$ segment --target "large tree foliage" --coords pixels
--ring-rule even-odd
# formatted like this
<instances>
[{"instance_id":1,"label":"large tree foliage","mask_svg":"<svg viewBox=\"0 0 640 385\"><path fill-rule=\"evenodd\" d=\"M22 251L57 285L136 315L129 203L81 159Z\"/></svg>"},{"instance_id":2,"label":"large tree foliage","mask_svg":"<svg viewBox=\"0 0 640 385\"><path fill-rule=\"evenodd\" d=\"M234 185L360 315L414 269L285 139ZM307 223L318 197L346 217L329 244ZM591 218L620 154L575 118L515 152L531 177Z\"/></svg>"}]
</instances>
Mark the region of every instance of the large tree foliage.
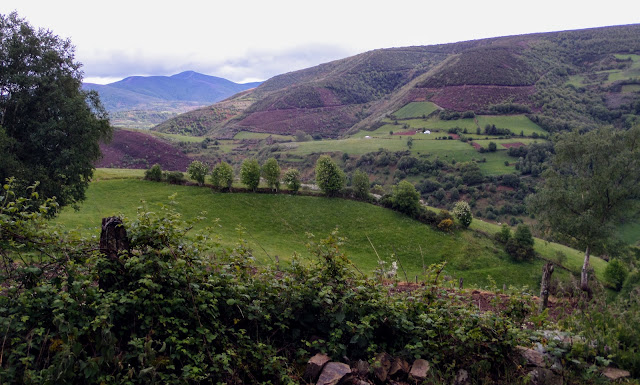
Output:
<instances>
[{"instance_id":1,"label":"large tree foliage","mask_svg":"<svg viewBox=\"0 0 640 385\"><path fill-rule=\"evenodd\" d=\"M391 199L393 209L402 212L411 216L415 216L420 210L420 195L415 188L413 184L405 180L403 180L394 187Z\"/></svg>"},{"instance_id":2,"label":"large tree foliage","mask_svg":"<svg viewBox=\"0 0 640 385\"><path fill-rule=\"evenodd\" d=\"M556 154L552 159L550 166L544 174L545 180L544 186L530 200L530 205L543 226L558 238L586 250L581 282L581 288L588 290L588 277L589 257L592 249L602 247L612 237L615 224L626 215L635 213L633 207L640 192L640 126L625 131L608 128L601 128L582 134L578 132L567 133L559 137L555 146Z\"/></svg>"},{"instance_id":3,"label":"large tree foliage","mask_svg":"<svg viewBox=\"0 0 640 385\"><path fill-rule=\"evenodd\" d=\"M61 207L84 199L86 189L93 172L93 164L100 156L99 141L110 136L111 130L106 113L100 103L96 93L87 93L81 90L82 74L79 63L74 61L74 48L69 40L61 39L49 31L34 28L16 14L0 15L0 127L0 146L3 158L0 162L0 182L14 175L24 185L40 182L38 190L42 197L56 197Z\"/></svg>"},{"instance_id":4,"label":"large tree foliage","mask_svg":"<svg viewBox=\"0 0 640 385\"><path fill-rule=\"evenodd\" d=\"M217 165L213 168L211 175L211 181L214 187L227 190L231 188L233 181L234 176L233 169L228 163L222 161Z\"/></svg>"},{"instance_id":5,"label":"large tree foliage","mask_svg":"<svg viewBox=\"0 0 640 385\"><path fill-rule=\"evenodd\" d=\"M335 162L327 155L324 155L317 159L315 171L316 177L316 182L319 188L328 196L335 196L341 191L345 184L345 174Z\"/></svg>"},{"instance_id":6,"label":"large tree foliage","mask_svg":"<svg viewBox=\"0 0 640 385\"><path fill-rule=\"evenodd\" d=\"M265 180L271 189L277 191L279 187L281 173L281 169L276 159L274 158L269 158L262 167L262 176Z\"/></svg>"},{"instance_id":7,"label":"large tree foliage","mask_svg":"<svg viewBox=\"0 0 640 385\"><path fill-rule=\"evenodd\" d=\"M242 163L240 173L241 182L247 186L250 190L255 191L260 183L260 179L261 169L257 160L253 159L245 159Z\"/></svg>"}]
</instances>

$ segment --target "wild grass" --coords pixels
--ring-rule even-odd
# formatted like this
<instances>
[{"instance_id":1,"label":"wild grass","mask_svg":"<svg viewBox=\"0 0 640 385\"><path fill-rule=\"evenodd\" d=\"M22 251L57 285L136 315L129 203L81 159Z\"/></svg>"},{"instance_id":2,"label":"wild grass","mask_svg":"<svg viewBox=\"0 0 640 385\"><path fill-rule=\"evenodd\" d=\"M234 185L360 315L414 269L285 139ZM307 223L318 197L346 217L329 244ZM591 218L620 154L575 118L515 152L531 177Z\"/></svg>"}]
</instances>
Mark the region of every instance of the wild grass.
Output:
<instances>
[{"instance_id":1,"label":"wild grass","mask_svg":"<svg viewBox=\"0 0 640 385\"><path fill-rule=\"evenodd\" d=\"M365 203L320 197L241 193L233 194L215 193L207 188L178 186L132 179L110 179L93 182L87 192L87 198L78 211L66 208L55 221L67 230L75 229L87 236L99 236L99 227L102 217L123 214L131 219L139 206L149 211L158 210L158 204L168 204L168 196L177 193L177 210L186 218L192 218L205 209L207 220L197 226L198 231L210 225L224 247L234 247L240 238L245 239L260 263L272 263L276 256L285 264L294 252L306 256L306 244L311 233L316 240L325 237L337 226L340 235L347 238L344 251L360 270L370 275L378 266L378 255L389 264L394 254L400 262L399 279L413 280L422 273L423 261L427 265L444 261L448 263L445 273L453 279L463 278L468 285L487 286L493 278L497 284L537 287L542 260L523 263L514 262L505 253L500 246L478 232L471 231L441 232L393 211ZM478 228L479 220L471 225Z\"/></svg>"}]
</instances>

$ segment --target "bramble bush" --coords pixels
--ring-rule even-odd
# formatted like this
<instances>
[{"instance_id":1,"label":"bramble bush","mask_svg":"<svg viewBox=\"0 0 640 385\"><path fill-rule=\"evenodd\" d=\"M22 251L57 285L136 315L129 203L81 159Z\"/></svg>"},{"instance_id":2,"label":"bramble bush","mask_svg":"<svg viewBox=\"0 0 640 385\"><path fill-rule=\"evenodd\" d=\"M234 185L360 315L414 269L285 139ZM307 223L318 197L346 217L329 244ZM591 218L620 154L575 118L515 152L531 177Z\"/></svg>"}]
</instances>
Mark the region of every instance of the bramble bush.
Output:
<instances>
[{"instance_id":1,"label":"bramble bush","mask_svg":"<svg viewBox=\"0 0 640 385\"><path fill-rule=\"evenodd\" d=\"M335 231L317 242L311 234L308 246L313 262L305 263L295 254L289 265L276 270L276 266L257 267L244 240L231 249L220 248L209 233L191 233L198 218L186 223L169 205L162 205L155 211L143 205L136 218L123 220L130 242L130 250L123 250L115 261L96 251L95 244L73 240L61 240L58 233L47 228L37 211L30 217L20 215L30 201L11 202L9 193L3 193L0 208L2 252L0 316L3 361L0 377L1 383L162 383L295 384L301 381L297 366L319 350L337 359L370 359L381 351L410 359L421 357L429 360L437 373L447 380L457 368L466 368L475 378L500 377L512 373L514 346L528 343L528 333L506 316L490 312L483 313L457 299L457 293L443 289L434 268L428 270L429 284L414 291L389 295L389 288L361 274L341 251L342 240ZM110 285L97 285L100 277L111 276ZM32 263L35 254L41 255L38 263ZM24 225L17 227L15 217Z\"/></svg>"}]
</instances>

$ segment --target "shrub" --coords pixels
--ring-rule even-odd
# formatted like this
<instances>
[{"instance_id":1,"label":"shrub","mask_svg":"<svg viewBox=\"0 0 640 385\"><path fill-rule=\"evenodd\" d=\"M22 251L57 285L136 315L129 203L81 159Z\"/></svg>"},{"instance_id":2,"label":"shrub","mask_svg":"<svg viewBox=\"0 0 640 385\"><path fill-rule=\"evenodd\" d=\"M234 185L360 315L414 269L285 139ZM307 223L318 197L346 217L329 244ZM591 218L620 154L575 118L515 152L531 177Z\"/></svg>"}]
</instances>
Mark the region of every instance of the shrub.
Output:
<instances>
[{"instance_id":1,"label":"shrub","mask_svg":"<svg viewBox=\"0 0 640 385\"><path fill-rule=\"evenodd\" d=\"M230 189L232 185L234 176L233 169L228 163L222 161L217 165L213 168L211 175L211 181L214 188L226 190Z\"/></svg>"},{"instance_id":2,"label":"shrub","mask_svg":"<svg viewBox=\"0 0 640 385\"><path fill-rule=\"evenodd\" d=\"M145 171L144 179L146 180L155 181L157 182L162 181L163 176L162 173L162 169L160 165L158 164L154 164L151 168Z\"/></svg>"},{"instance_id":3,"label":"shrub","mask_svg":"<svg viewBox=\"0 0 640 385\"><path fill-rule=\"evenodd\" d=\"M495 239L499 242L505 244L511 239L511 231L509 226L505 223L503 224L502 225L501 230L497 233L495 235ZM491 213L490 211L486 214Z\"/></svg>"},{"instance_id":4,"label":"shrub","mask_svg":"<svg viewBox=\"0 0 640 385\"><path fill-rule=\"evenodd\" d=\"M531 232L528 226L521 223L516 229L512 238L507 241L506 248L507 253L515 259L521 261L531 260L534 257L535 253L533 248L534 242Z\"/></svg>"},{"instance_id":5,"label":"shrub","mask_svg":"<svg viewBox=\"0 0 640 385\"><path fill-rule=\"evenodd\" d=\"M283 181L291 192L296 193L298 192L301 186L300 174L299 170L295 169L290 169L285 172L283 179Z\"/></svg>"},{"instance_id":6,"label":"shrub","mask_svg":"<svg viewBox=\"0 0 640 385\"><path fill-rule=\"evenodd\" d=\"M323 156L319 157L316 163L315 173L316 175L316 182L319 188L328 196L335 196L341 191L345 184L345 177L344 173L330 157L324 154Z\"/></svg>"},{"instance_id":7,"label":"shrub","mask_svg":"<svg viewBox=\"0 0 640 385\"><path fill-rule=\"evenodd\" d=\"M626 279L628 275L628 271L625 265L621 261L617 259L613 259L608 263L606 268L604 272L604 279L611 287L617 291L621 290Z\"/></svg>"},{"instance_id":8,"label":"shrub","mask_svg":"<svg viewBox=\"0 0 640 385\"><path fill-rule=\"evenodd\" d=\"M352 186L355 198L362 200L369 200L369 193L370 183L368 174L360 170L355 170L352 180Z\"/></svg>"},{"instance_id":9,"label":"shrub","mask_svg":"<svg viewBox=\"0 0 640 385\"><path fill-rule=\"evenodd\" d=\"M260 183L260 175L261 171L257 160L253 159L246 159L242 162L240 174L241 182L247 186L250 190L255 191Z\"/></svg>"},{"instance_id":10,"label":"shrub","mask_svg":"<svg viewBox=\"0 0 640 385\"><path fill-rule=\"evenodd\" d=\"M165 172L163 176L166 181L171 184L182 184L185 180L184 174L182 172L176 171L167 171L169 172Z\"/></svg>"},{"instance_id":11,"label":"shrub","mask_svg":"<svg viewBox=\"0 0 640 385\"><path fill-rule=\"evenodd\" d=\"M391 199L393 209L411 216L414 217L419 213L420 203L420 195L412 184L407 181L402 181L394 187L394 190Z\"/></svg>"},{"instance_id":12,"label":"shrub","mask_svg":"<svg viewBox=\"0 0 640 385\"><path fill-rule=\"evenodd\" d=\"M201 186L204 184L205 178L209 171L208 167L203 163L199 161L195 160L189 166L187 170L189 176L197 182Z\"/></svg>"},{"instance_id":13,"label":"shrub","mask_svg":"<svg viewBox=\"0 0 640 385\"><path fill-rule=\"evenodd\" d=\"M464 228L468 228L472 221L473 217L472 213L471 208L467 202L463 201L458 201L455 205L453 210L453 214L460 223Z\"/></svg>"},{"instance_id":14,"label":"shrub","mask_svg":"<svg viewBox=\"0 0 640 385\"><path fill-rule=\"evenodd\" d=\"M449 219L444 219L438 223L438 229L445 232L449 232L452 230L453 226L453 220Z\"/></svg>"}]
</instances>

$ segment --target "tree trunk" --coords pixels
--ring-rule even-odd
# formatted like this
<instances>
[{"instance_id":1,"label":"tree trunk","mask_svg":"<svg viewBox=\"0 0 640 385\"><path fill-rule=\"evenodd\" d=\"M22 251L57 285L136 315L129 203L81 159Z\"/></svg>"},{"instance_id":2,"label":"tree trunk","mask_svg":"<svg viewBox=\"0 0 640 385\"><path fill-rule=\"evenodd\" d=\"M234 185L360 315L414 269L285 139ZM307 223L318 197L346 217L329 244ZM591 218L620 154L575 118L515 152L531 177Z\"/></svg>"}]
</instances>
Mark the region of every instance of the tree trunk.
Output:
<instances>
[{"instance_id":1,"label":"tree trunk","mask_svg":"<svg viewBox=\"0 0 640 385\"><path fill-rule=\"evenodd\" d=\"M581 290L589 292L588 277L589 260L590 254L590 248L588 245L585 252L585 256L583 265L581 273Z\"/></svg>"},{"instance_id":2,"label":"tree trunk","mask_svg":"<svg viewBox=\"0 0 640 385\"><path fill-rule=\"evenodd\" d=\"M99 276L99 287L106 291L110 290L118 285L124 277L123 265L119 258L122 252L129 252L130 246L126 230L121 219L117 217L102 218L102 227L99 246L100 250L107 258L100 260L97 265Z\"/></svg>"},{"instance_id":3,"label":"tree trunk","mask_svg":"<svg viewBox=\"0 0 640 385\"><path fill-rule=\"evenodd\" d=\"M554 269L553 263L548 262L544 265L543 269L540 298L539 311L541 313L547 308L548 302L549 293L550 279Z\"/></svg>"}]
</instances>

